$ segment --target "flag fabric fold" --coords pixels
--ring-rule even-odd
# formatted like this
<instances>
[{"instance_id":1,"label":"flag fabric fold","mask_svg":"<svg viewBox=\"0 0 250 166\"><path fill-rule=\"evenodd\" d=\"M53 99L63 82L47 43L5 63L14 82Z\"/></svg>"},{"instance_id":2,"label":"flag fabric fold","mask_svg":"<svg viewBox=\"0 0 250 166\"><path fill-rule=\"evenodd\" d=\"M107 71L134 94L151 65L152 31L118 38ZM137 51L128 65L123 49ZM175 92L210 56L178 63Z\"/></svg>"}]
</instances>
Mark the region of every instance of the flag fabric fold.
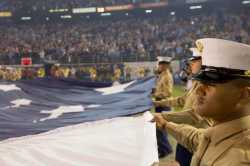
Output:
<instances>
[{"instance_id":1,"label":"flag fabric fold","mask_svg":"<svg viewBox=\"0 0 250 166\"><path fill-rule=\"evenodd\" d=\"M149 95L154 83L154 79L152 78L142 80L138 80L124 84L103 88L103 86L99 85L95 87L85 86L78 86L82 84L71 81L70 82L58 80L48 79L29 80L16 82L0 82L0 141L10 138L29 135L37 134L55 129L61 127L99 120L115 118L115 117L132 115L138 113L144 112L150 109L152 105Z\"/></svg>"},{"instance_id":2,"label":"flag fabric fold","mask_svg":"<svg viewBox=\"0 0 250 166\"><path fill-rule=\"evenodd\" d=\"M0 142L0 165L3 166L54 166L58 165L63 166L113 166L151 166L154 162L158 162L158 156L157 149L155 124L150 122L151 114L148 112L143 115L138 117L127 117L104 120L86 123L60 128L41 134L10 139Z\"/></svg>"}]
</instances>

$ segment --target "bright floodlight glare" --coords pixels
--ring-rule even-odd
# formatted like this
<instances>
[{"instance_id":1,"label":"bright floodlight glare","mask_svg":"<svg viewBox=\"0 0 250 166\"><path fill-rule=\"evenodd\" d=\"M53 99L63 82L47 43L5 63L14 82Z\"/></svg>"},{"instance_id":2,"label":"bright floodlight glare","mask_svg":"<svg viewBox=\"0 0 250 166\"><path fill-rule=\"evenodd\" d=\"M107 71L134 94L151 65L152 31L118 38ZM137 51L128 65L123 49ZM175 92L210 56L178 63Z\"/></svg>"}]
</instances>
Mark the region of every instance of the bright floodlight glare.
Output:
<instances>
[{"instance_id":1,"label":"bright floodlight glare","mask_svg":"<svg viewBox=\"0 0 250 166\"><path fill-rule=\"evenodd\" d=\"M190 10L201 9L203 7L200 5L196 6L190 6Z\"/></svg>"},{"instance_id":2,"label":"bright floodlight glare","mask_svg":"<svg viewBox=\"0 0 250 166\"><path fill-rule=\"evenodd\" d=\"M147 10L144 12L148 13L152 13L152 10Z\"/></svg>"},{"instance_id":3,"label":"bright floodlight glare","mask_svg":"<svg viewBox=\"0 0 250 166\"><path fill-rule=\"evenodd\" d=\"M62 15L61 18L64 19L71 19L73 17L70 15Z\"/></svg>"},{"instance_id":4,"label":"bright floodlight glare","mask_svg":"<svg viewBox=\"0 0 250 166\"><path fill-rule=\"evenodd\" d=\"M241 1L243 2L241 3L245 5L246 4L250 4L250 0Z\"/></svg>"},{"instance_id":5,"label":"bright floodlight glare","mask_svg":"<svg viewBox=\"0 0 250 166\"><path fill-rule=\"evenodd\" d=\"M21 20L31 20L31 17L21 17Z\"/></svg>"},{"instance_id":6,"label":"bright floodlight glare","mask_svg":"<svg viewBox=\"0 0 250 166\"><path fill-rule=\"evenodd\" d=\"M175 15L175 12L174 11L169 14L174 15Z\"/></svg>"},{"instance_id":7,"label":"bright floodlight glare","mask_svg":"<svg viewBox=\"0 0 250 166\"><path fill-rule=\"evenodd\" d=\"M101 16L111 16L111 13L102 13Z\"/></svg>"}]
</instances>

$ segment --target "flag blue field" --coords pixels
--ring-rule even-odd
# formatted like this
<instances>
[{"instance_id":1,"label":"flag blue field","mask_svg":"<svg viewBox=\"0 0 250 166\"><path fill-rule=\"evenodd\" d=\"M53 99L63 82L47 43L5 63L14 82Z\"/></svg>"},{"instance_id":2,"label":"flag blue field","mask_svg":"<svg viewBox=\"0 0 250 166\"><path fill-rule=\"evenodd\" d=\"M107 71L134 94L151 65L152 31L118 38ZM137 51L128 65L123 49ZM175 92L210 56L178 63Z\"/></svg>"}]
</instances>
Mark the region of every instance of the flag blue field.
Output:
<instances>
[{"instance_id":1,"label":"flag blue field","mask_svg":"<svg viewBox=\"0 0 250 166\"><path fill-rule=\"evenodd\" d=\"M66 80L44 79L27 80L15 82L0 82L0 140L17 137L42 133L58 128L97 120L110 119L115 117L132 115L138 113L144 112L150 109L152 105L150 97L150 93L155 81L153 77L141 80L136 80L128 83L106 87L109 84L86 83Z\"/></svg>"}]
</instances>

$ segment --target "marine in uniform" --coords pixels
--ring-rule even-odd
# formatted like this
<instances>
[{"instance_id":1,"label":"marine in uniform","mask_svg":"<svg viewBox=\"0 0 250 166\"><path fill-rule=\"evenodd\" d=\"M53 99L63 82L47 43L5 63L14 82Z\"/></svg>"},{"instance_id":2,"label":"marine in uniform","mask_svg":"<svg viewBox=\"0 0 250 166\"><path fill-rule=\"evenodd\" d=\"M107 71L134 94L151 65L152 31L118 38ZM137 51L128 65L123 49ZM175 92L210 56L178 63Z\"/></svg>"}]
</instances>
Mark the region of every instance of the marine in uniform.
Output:
<instances>
[{"instance_id":1,"label":"marine in uniform","mask_svg":"<svg viewBox=\"0 0 250 166\"><path fill-rule=\"evenodd\" d=\"M144 78L146 73L146 70L144 66L140 66L142 67L139 67L138 72L138 77L140 78Z\"/></svg>"},{"instance_id":2,"label":"marine in uniform","mask_svg":"<svg viewBox=\"0 0 250 166\"><path fill-rule=\"evenodd\" d=\"M158 128L164 129L169 133L175 137L177 141L194 153L191 164L191 166L241 166L250 165L250 71L250 46L243 44L226 40L209 38L198 40L203 46L202 53L202 69L198 75L193 78L198 80L199 84L196 90L197 99L194 108L200 116L213 119L214 125L206 129L198 129L189 125L173 123L168 121L160 114L154 114L155 120L157 123Z\"/></svg>"},{"instance_id":3,"label":"marine in uniform","mask_svg":"<svg viewBox=\"0 0 250 166\"><path fill-rule=\"evenodd\" d=\"M93 81L97 79L97 71L95 67L91 67L89 70L90 77L92 81Z\"/></svg>"},{"instance_id":4,"label":"marine in uniform","mask_svg":"<svg viewBox=\"0 0 250 166\"><path fill-rule=\"evenodd\" d=\"M161 100L172 96L173 84L173 77L171 73L170 67L171 59L173 58L167 57L158 57L158 68L157 70L158 74L157 78L158 77L156 82L156 86L153 93L152 94L153 99L157 101L159 101Z\"/></svg>"},{"instance_id":5,"label":"marine in uniform","mask_svg":"<svg viewBox=\"0 0 250 166\"><path fill-rule=\"evenodd\" d=\"M121 76L122 72L120 68L117 66L116 66L114 70L113 82L114 81L118 81L119 83Z\"/></svg>"},{"instance_id":6,"label":"marine in uniform","mask_svg":"<svg viewBox=\"0 0 250 166\"><path fill-rule=\"evenodd\" d=\"M45 69L41 67L41 69L40 67L37 71L37 77L40 78L46 77L45 76Z\"/></svg>"},{"instance_id":7,"label":"marine in uniform","mask_svg":"<svg viewBox=\"0 0 250 166\"><path fill-rule=\"evenodd\" d=\"M182 107L182 108L184 112L172 112L164 113L165 116L166 114L166 118L171 120L169 116L173 117L174 123L175 121L192 125L196 125L196 122L190 119L189 117L183 115L185 115L189 114L184 111L188 111L188 112L193 110L193 106L195 99L195 91L198 85L198 82L194 80L189 80L192 82L192 86L183 96L175 97L168 97L161 100L157 100L153 101L153 102L156 107L160 106L161 107ZM200 71L201 65L201 57L197 48L191 48L192 52L193 50L193 55L189 60L189 65L191 69L191 75L195 75L196 74ZM188 122L182 122L186 120Z\"/></svg>"},{"instance_id":8,"label":"marine in uniform","mask_svg":"<svg viewBox=\"0 0 250 166\"><path fill-rule=\"evenodd\" d=\"M170 57L158 57L158 77L156 82L156 86L152 93L152 100L155 101L159 101L165 98L173 96L172 95L173 83L173 79L172 75L170 71L170 67L171 59ZM164 157L172 152L172 148L168 140L167 139L167 134L158 129L157 130L156 132L157 136L158 150L159 158L163 158ZM171 107L155 107L155 111L158 113L159 113L172 110L169 108Z\"/></svg>"},{"instance_id":9,"label":"marine in uniform","mask_svg":"<svg viewBox=\"0 0 250 166\"><path fill-rule=\"evenodd\" d=\"M202 127L207 127L211 125L205 120L204 122L202 119L198 114L194 112L193 106L195 101L195 96L196 98L195 92L197 88L199 83L195 80L191 80L192 82L192 86L183 96L175 97L168 97L161 100L152 101L156 107L160 106L161 107L182 107L183 112L169 112L163 113L163 114L166 119L167 120L172 121L178 123L183 123L191 125L199 128ZM193 56L189 59L189 64L191 69L192 75L196 75L200 70L201 66L201 56L198 50L198 48L190 48L193 52Z\"/></svg>"},{"instance_id":10,"label":"marine in uniform","mask_svg":"<svg viewBox=\"0 0 250 166\"><path fill-rule=\"evenodd\" d=\"M179 112L172 112L162 113L163 117L167 120L172 122L191 125L197 128L206 128L210 126L210 121L207 120L198 115L194 110L193 107L195 100L195 96L196 98L195 92L198 86L198 82L194 80L189 80L192 84L192 85L190 89L182 96L178 97L171 97L158 101L153 102L156 106L167 107L182 107L183 111ZM189 166L191 162L192 157L192 153L187 150L186 148L179 144L177 144L176 150L176 154L175 159L179 162L180 166ZM197 44L197 48L192 48L190 49L193 53L192 57L189 60L188 64L190 67L191 71L191 75L195 75L196 74L200 71L201 65L201 57L200 53L199 48L198 49L199 44Z\"/></svg>"},{"instance_id":11,"label":"marine in uniform","mask_svg":"<svg viewBox=\"0 0 250 166\"><path fill-rule=\"evenodd\" d=\"M63 74L63 78L68 78L70 73L70 69L68 67L64 67L62 70Z\"/></svg>"}]
</instances>

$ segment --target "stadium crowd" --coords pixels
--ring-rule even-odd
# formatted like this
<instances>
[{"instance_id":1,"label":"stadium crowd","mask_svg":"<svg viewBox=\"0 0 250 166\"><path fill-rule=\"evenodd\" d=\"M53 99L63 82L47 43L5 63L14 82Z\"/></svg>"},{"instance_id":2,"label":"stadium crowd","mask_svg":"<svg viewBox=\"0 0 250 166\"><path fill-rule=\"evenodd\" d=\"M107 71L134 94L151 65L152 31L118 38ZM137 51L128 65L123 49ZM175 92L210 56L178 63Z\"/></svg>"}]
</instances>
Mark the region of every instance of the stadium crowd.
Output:
<instances>
[{"instance_id":1,"label":"stadium crowd","mask_svg":"<svg viewBox=\"0 0 250 166\"><path fill-rule=\"evenodd\" d=\"M223 14L216 13L212 15L203 14L189 17L184 17L170 16L163 18L131 18L113 21L106 20L98 21L93 21L78 23L56 23L52 22L37 24L19 24L11 26L4 25L0 25L1 30L0 33L0 64L20 64L20 57L31 56L33 59L33 63L40 63L46 60L56 60L60 63L116 62L131 61L141 61L154 60L158 56L170 56L176 59L181 59L190 53L189 49L197 38L213 37L238 41L248 44L250 43L250 22L249 11L242 11L240 14L223 11Z\"/></svg>"},{"instance_id":2,"label":"stadium crowd","mask_svg":"<svg viewBox=\"0 0 250 166\"><path fill-rule=\"evenodd\" d=\"M127 64L88 64L79 66L65 65L54 64L49 66L49 69L47 65L39 65L31 67L28 66L24 67L17 66L13 67L7 66L0 66L0 81L16 81L26 79L34 79L38 78L49 77L57 79L67 79L67 78L87 81L106 82L110 83L115 81L122 82L130 81L134 79L138 79L150 76L155 72L147 66L131 66Z\"/></svg>"}]
</instances>

